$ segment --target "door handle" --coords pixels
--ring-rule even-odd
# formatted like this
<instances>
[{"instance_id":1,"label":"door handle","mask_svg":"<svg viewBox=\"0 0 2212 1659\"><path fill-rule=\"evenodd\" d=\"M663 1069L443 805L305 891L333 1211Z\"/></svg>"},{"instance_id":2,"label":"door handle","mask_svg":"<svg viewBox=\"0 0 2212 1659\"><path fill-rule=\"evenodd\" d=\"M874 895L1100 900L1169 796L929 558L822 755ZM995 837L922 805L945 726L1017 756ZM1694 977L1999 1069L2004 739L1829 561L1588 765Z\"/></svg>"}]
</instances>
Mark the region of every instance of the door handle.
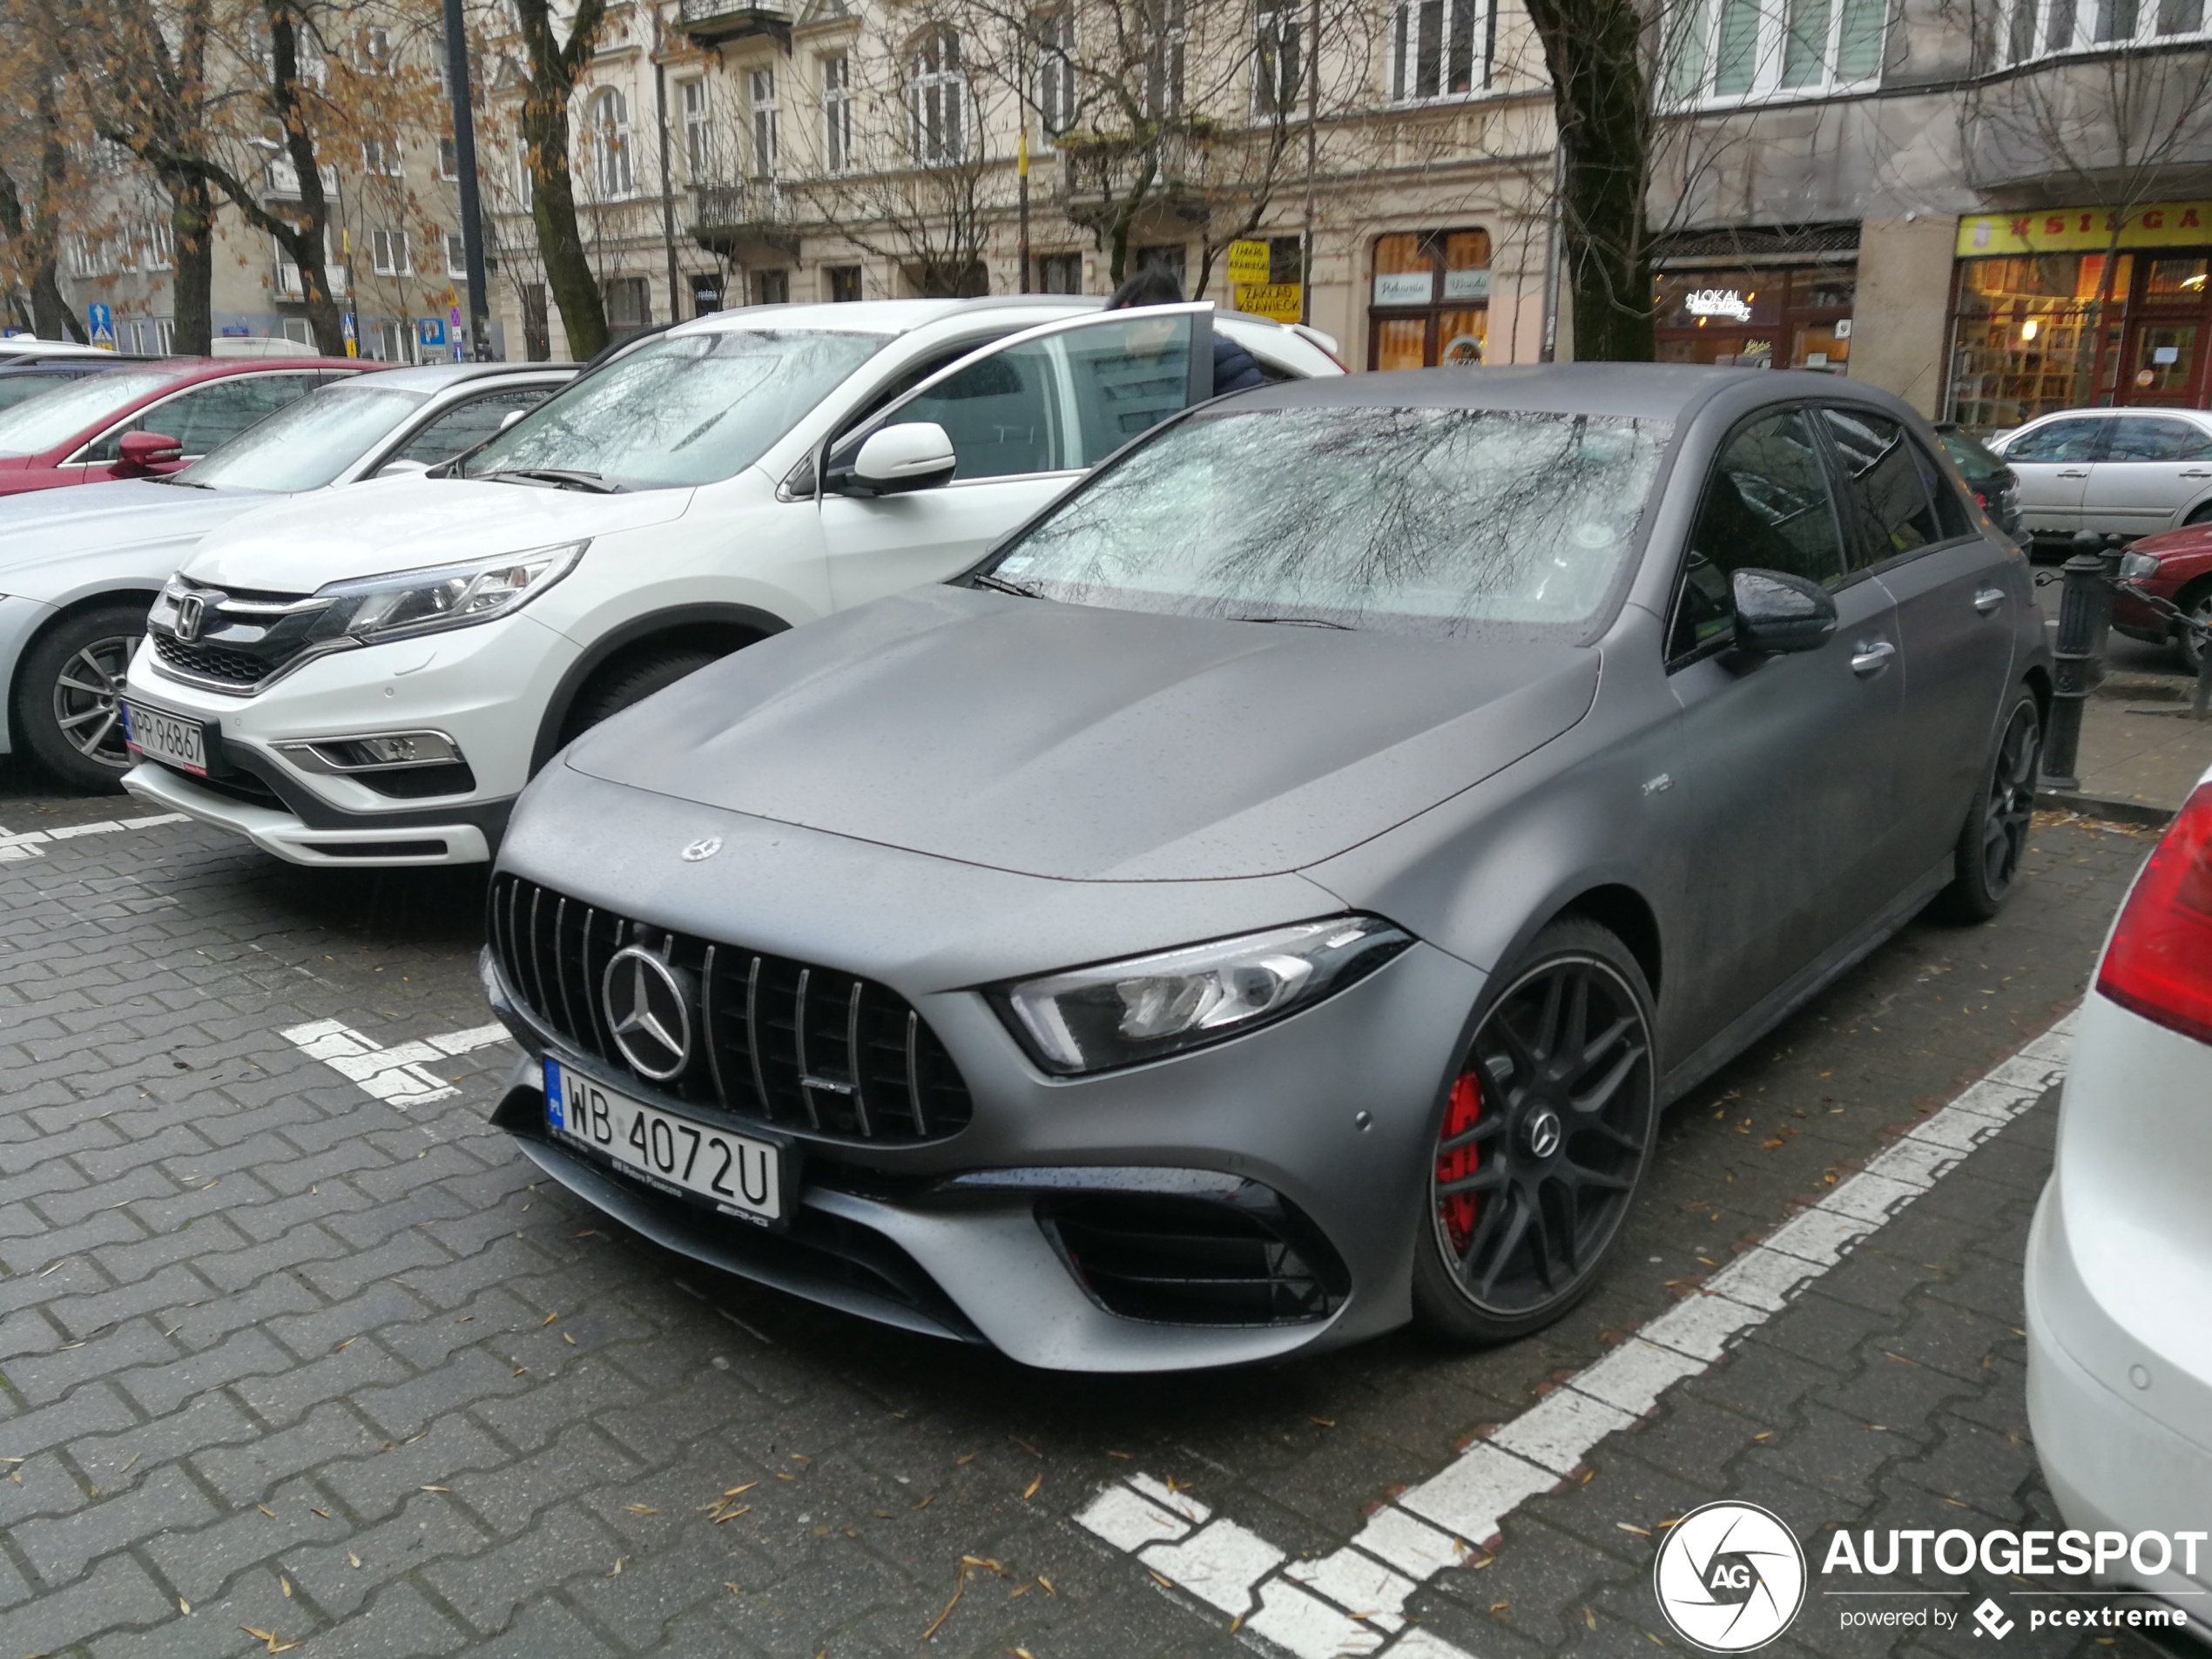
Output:
<instances>
[{"instance_id":1,"label":"door handle","mask_svg":"<svg viewBox=\"0 0 2212 1659\"><path fill-rule=\"evenodd\" d=\"M2060 478L2087 478L2089 475L2086 469L2062 469L2054 475Z\"/></svg>"},{"instance_id":2,"label":"door handle","mask_svg":"<svg viewBox=\"0 0 2212 1659\"><path fill-rule=\"evenodd\" d=\"M1973 600L1973 608L1979 613L1985 616L1991 614L2005 603L2006 596L2000 588L1985 588L1976 592Z\"/></svg>"},{"instance_id":3,"label":"door handle","mask_svg":"<svg viewBox=\"0 0 2212 1659\"><path fill-rule=\"evenodd\" d=\"M2202 469L2194 469L2182 471L2178 475L2182 478L2192 479L2201 479L2212 477L2212 471Z\"/></svg>"},{"instance_id":4,"label":"door handle","mask_svg":"<svg viewBox=\"0 0 2212 1659\"><path fill-rule=\"evenodd\" d=\"M1886 668L1889 658L1895 654L1896 647L1888 639L1878 639L1859 642L1851 659L1851 666L1853 672L1862 678L1870 678Z\"/></svg>"}]
</instances>

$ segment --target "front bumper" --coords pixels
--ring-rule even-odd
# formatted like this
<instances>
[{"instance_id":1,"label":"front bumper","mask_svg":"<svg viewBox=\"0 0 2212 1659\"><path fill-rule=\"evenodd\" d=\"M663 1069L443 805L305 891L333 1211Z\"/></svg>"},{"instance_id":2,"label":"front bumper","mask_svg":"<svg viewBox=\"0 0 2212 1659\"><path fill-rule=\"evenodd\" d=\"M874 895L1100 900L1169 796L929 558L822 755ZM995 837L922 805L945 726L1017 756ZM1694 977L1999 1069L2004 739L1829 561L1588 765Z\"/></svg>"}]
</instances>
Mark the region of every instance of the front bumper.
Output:
<instances>
[{"instance_id":1,"label":"front bumper","mask_svg":"<svg viewBox=\"0 0 2212 1659\"><path fill-rule=\"evenodd\" d=\"M462 813L450 811L355 819L351 822L309 824L286 805L245 799L157 764L143 762L124 775L124 789L140 800L240 834L265 851L293 863L340 868L482 863L488 861L510 802L489 803Z\"/></svg>"}]
</instances>

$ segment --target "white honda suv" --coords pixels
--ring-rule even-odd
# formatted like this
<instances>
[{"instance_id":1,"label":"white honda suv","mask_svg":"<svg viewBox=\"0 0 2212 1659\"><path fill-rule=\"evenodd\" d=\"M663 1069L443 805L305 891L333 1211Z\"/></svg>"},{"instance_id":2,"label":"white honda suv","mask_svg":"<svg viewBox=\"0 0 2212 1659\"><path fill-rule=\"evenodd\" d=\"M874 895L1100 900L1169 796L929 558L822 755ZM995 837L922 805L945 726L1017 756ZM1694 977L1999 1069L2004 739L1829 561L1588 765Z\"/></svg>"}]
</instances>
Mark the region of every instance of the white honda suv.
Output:
<instances>
[{"instance_id":1,"label":"white honda suv","mask_svg":"<svg viewBox=\"0 0 2212 1659\"><path fill-rule=\"evenodd\" d=\"M333 497L257 510L203 540L156 602L125 691L134 796L231 829L296 863L364 865L468 863L489 859L515 797L535 770L580 731L732 650L833 611L955 574L1130 437L1212 392L1217 334L1278 380L1343 372L1307 332L1191 303L1105 313L1095 300L1043 298L760 307L698 319L629 345L465 457L421 475L359 485Z\"/></svg>"}]
</instances>

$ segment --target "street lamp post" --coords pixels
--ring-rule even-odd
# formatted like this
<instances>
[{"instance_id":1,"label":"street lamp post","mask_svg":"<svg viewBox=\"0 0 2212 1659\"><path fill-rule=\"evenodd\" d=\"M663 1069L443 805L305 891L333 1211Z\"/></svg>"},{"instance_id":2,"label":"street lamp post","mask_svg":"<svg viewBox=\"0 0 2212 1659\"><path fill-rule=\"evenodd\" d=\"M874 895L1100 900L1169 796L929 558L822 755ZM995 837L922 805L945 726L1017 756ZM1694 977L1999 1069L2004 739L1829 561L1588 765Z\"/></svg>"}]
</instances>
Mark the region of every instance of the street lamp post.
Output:
<instances>
[{"instance_id":1,"label":"street lamp post","mask_svg":"<svg viewBox=\"0 0 2212 1659\"><path fill-rule=\"evenodd\" d=\"M444 0L448 92L452 113L467 290L467 310L472 357L480 361L489 361L491 351L486 265L473 118L472 87L462 0Z\"/></svg>"}]
</instances>

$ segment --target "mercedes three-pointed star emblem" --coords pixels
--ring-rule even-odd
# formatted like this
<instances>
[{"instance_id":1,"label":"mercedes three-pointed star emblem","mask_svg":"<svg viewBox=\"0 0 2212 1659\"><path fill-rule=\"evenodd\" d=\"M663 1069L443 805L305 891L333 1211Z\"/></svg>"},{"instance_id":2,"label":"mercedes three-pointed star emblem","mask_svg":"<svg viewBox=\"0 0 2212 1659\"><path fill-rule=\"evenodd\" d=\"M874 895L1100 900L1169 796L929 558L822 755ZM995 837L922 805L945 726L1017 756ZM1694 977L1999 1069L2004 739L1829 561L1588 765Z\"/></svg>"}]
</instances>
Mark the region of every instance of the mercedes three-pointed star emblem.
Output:
<instances>
[{"instance_id":1,"label":"mercedes three-pointed star emblem","mask_svg":"<svg viewBox=\"0 0 2212 1659\"><path fill-rule=\"evenodd\" d=\"M663 958L638 945L617 951L603 975L603 1001L609 1028L620 1051L640 1075L657 1082L673 1079L685 1069L690 1058L691 1028L688 995L676 972Z\"/></svg>"}]
</instances>

